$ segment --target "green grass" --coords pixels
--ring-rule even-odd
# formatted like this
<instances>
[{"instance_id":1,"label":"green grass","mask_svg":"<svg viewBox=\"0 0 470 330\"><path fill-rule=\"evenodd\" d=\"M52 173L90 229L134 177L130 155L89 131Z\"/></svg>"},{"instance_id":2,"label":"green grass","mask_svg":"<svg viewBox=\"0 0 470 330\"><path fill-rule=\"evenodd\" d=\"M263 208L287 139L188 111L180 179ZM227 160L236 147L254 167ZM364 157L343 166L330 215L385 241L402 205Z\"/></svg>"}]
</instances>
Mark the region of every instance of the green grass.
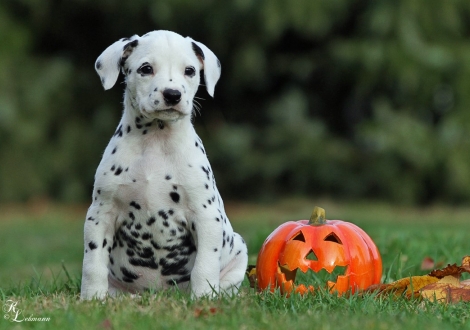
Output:
<instances>
[{"instance_id":1,"label":"green grass","mask_svg":"<svg viewBox=\"0 0 470 330\"><path fill-rule=\"evenodd\" d=\"M301 297L294 295L289 298L267 293L257 294L245 281L240 295L234 298L222 297L216 300L193 301L180 292L147 293L137 298L124 297L105 301L79 302L79 292L82 250L82 232L85 209L50 207L39 212L31 212L26 208L5 212L0 215L0 298L2 306L8 298L15 300L25 316L50 317L50 322L25 322L14 324L0 317L0 329L32 328L57 329L255 329L430 329L470 329L470 303L447 305L416 300L410 301L385 297L378 298L373 295L341 297L320 293L314 296ZM384 267L384 281L390 281L410 275L426 274L420 268L422 259L427 256L444 263L460 263L462 256L470 254L470 209L436 206L423 209L390 206L378 203L339 203L323 200L314 202L327 210L327 218L347 220L363 228L375 241L382 255ZM227 212L235 229L243 235L249 246L251 264L255 263L258 250L266 237L282 222L290 220L307 219L314 205L312 201L298 200L286 200L270 205L228 204Z\"/></svg>"}]
</instances>

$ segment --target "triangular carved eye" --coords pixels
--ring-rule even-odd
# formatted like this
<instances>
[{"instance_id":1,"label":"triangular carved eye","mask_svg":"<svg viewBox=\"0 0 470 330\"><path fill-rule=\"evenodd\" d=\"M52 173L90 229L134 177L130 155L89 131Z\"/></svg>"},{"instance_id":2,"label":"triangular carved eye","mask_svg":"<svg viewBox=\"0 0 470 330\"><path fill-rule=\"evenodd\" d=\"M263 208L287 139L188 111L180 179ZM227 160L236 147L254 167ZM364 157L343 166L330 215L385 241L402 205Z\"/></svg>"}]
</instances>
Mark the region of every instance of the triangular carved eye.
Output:
<instances>
[{"instance_id":1,"label":"triangular carved eye","mask_svg":"<svg viewBox=\"0 0 470 330\"><path fill-rule=\"evenodd\" d=\"M291 239L293 240L298 240L303 242L307 242L305 240L305 238L302 232L300 232Z\"/></svg>"},{"instance_id":2,"label":"triangular carved eye","mask_svg":"<svg viewBox=\"0 0 470 330\"><path fill-rule=\"evenodd\" d=\"M324 241L328 241L337 243L341 245L342 245L342 243L338 236L334 233L333 232L331 233L325 237Z\"/></svg>"}]
</instances>

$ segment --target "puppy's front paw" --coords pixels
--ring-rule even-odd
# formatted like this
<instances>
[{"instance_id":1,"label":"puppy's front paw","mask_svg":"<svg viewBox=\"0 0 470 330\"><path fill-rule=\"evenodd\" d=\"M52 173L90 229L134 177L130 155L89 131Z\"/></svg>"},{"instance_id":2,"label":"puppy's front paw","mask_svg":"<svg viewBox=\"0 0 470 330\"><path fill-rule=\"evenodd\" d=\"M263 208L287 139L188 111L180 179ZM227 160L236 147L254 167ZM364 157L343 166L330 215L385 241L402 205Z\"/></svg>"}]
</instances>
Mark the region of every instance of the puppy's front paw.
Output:
<instances>
[{"instance_id":1,"label":"puppy's front paw","mask_svg":"<svg viewBox=\"0 0 470 330\"><path fill-rule=\"evenodd\" d=\"M108 295L108 294L107 290L103 291L87 290L82 289L81 292L80 296L80 300L84 301L87 300L94 300L92 299L104 300Z\"/></svg>"},{"instance_id":2,"label":"puppy's front paw","mask_svg":"<svg viewBox=\"0 0 470 330\"><path fill-rule=\"evenodd\" d=\"M106 267L90 267L91 263L85 263L82 274L81 290L80 299L85 300L99 299L101 300L105 299L108 295L108 276Z\"/></svg>"}]
</instances>

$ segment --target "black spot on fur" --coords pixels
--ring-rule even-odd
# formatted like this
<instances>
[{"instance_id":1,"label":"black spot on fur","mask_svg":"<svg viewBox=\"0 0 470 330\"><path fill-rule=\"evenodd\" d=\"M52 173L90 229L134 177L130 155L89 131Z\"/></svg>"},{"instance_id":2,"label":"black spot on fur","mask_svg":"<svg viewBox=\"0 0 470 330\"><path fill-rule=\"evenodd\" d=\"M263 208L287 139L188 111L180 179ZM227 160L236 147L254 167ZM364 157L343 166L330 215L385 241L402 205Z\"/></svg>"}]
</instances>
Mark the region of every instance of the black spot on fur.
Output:
<instances>
[{"instance_id":1,"label":"black spot on fur","mask_svg":"<svg viewBox=\"0 0 470 330\"><path fill-rule=\"evenodd\" d=\"M189 282L191 277L190 274L186 274L188 275L185 275L175 279L174 278L165 282L169 285L170 285L174 286L180 283Z\"/></svg>"},{"instance_id":2,"label":"black spot on fur","mask_svg":"<svg viewBox=\"0 0 470 330\"><path fill-rule=\"evenodd\" d=\"M129 124L127 127L127 133L130 133L131 129L131 127Z\"/></svg>"},{"instance_id":3,"label":"black spot on fur","mask_svg":"<svg viewBox=\"0 0 470 330\"><path fill-rule=\"evenodd\" d=\"M122 125L120 125L116 131L114 135L115 136L122 137L123 134L122 129Z\"/></svg>"},{"instance_id":4,"label":"black spot on fur","mask_svg":"<svg viewBox=\"0 0 470 330\"><path fill-rule=\"evenodd\" d=\"M93 250L97 248L97 246L95 242L91 241L90 241L88 245L91 251L92 250Z\"/></svg>"},{"instance_id":5,"label":"black spot on fur","mask_svg":"<svg viewBox=\"0 0 470 330\"><path fill-rule=\"evenodd\" d=\"M90 216L91 217L89 217L86 219L92 221L96 219L94 218Z\"/></svg>"},{"instance_id":6,"label":"black spot on fur","mask_svg":"<svg viewBox=\"0 0 470 330\"><path fill-rule=\"evenodd\" d=\"M172 177L170 175L166 175L165 178L166 180L170 180Z\"/></svg>"},{"instance_id":7,"label":"black spot on fur","mask_svg":"<svg viewBox=\"0 0 470 330\"><path fill-rule=\"evenodd\" d=\"M137 230L140 230L142 227L143 226L139 223L135 225L135 229Z\"/></svg>"},{"instance_id":8,"label":"black spot on fur","mask_svg":"<svg viewBox=\"0 0 470 330\"><path fill-rule=\"evenodd\" d=\"M178 193L174 192L170 192L170 196L173 201L173 202L178 203L180 199L180 195Z\"/></svg>"},{"instance_id":9,"label":"black spot on fur","mask_svg":"<svg viewBox=\"0 0 470 330\"><path fill-rule=\"evenodd\" d=\"M137 251L138 256L145 259L151 258L154 254L154 253L151 247L146 247L141 251Z\"/></svg>"},{"instance_id":10,"label":"black spot on fur","mask_svg":"<svg viewBox=\"0 0 470 330\"><path fill-rule=\"evenodd\" d=\"M152 258L148 260L146 260L138 258L130 258L129 261L130 264L134 266L139 266L148 268L153 269L158 269L158 265L155 260L156 259Z\"/></svg>"},{"instance_id":11,"label":"black spot on fur","mask_svg":"<svg viewBox=\"0 0 470 330\"><path fill-rule=\"evenodd\" d=\"M151 240L151 243L154 249L159 250L161 249L161 246L153 240Z\"/></svg>"},{"instance_id":12,"label":"black spot on fur","mask_svg":"<svg viewBox=\"0 0 470 330\"><path fill-rule=\"evenodd\" d=\"M166 212L162 210L160 210L159 212L158 210L158 215L160 216L165 220L169 219L168 218L168 216Z\"/></svg>"},{"instance_id":13,"label":"black spot on fur","mask_svg":"<svg viewBox=\"0 0 470 330\"><path fill-rule=\"evenodd\" d=\"M129 212L129 217L133 220L135 220L135 216L134 216L133 212Z\"/></svg>"},{"instance_id":14,"label":"black spot on fur","mask_svg":"<svg viewBox=\"0 0 470 330\"><path fill-rule=\"evenodd\" d=\"M148 240L148 239L152 238L152 234L150 233L143 233L141 237L143 241L144 240Z\"/></svg>"},{"instance_id":15,"label":"black spot on fur","mask_svg":"<svg viewBox=\"0 0 470 330\"><path fill-rule=\"evenodd\" d=\"M99 60L97 61L95 66L96 70L101 70L102 66L101 60L100 62Z\"/></svg>"},{"instance_id":16,"label":"black spot on fur","mask_svg":"<svg viewBox=\"0 0 470 330\"><path fill-rule=\"evenodd\" d=\"M173 259L176 261L174 262L171 260L165 258L161 258L159 262L160 266L162 266L161 273L163 276L178 275L188 275L188 271L185 268L185 267L189 260L188 258L177 259Z\"/></svg>"},{"instance_id":17,"label":"black spot on fur","mask_svg":"<svg viewBox=\"0 0 470 330\"><path fill-rule=\"evenodd\" d=\"M105 239L104 239L102 247L104 248L107 244L107 240Z\"/></svg>"},{"instance_id":18,"label":"black spot on fur","mask_svg":"<svg viewBox=\"0 0 470 330\"><path fill-rule=\"evenodd\" d=\"M130 207L131 206L137 209L138 210L142 209L141 208L141 207L137 202L133 201L130 203Z\"/></svg>"},{"instance_id":19,"label":"black spot on fur","mask_svg":"<svg viewBox=\"0 0 470 330\"><path fill-rule=\"evenodd\" d=\"M115 154L117 150L117 147L116 147L112 150L112 154Z\"/></svg>"},{"instance_id":20,"label":"black spot on fur","mask_svg":"<svg viewBox=\"0 0 470 330\"><path fill-rule=\"evenodd\" d=\"M121 174L123 170L122 167L119 166L114 174L117 176Z\"/></svg>"},{"instance_id":21,"label":"black spot on fur","mask_svg":"<svg viewBox=\"0 0 470 330\"><path fill-rule=\"evenodd\" d=\"M201 166L202 169L206 174L208 181L210 178L210 169L208 166L207 170L204 166Z\"/></svg>"},{"instance_id":22,"label":"black spot on fur","mask_svg":"<svg viewBox=\"0 0 470 330\"><path fill-rule=\"evenodd\" d=\"M123 280L127 282L131 282L139 277L138 275L132 272L124 267L120 267L120 269L122 273L124 276Z\"/></svg>"},{"instance_id":23,"label":"black spot on fur","mask_svg":"<svg viewBox=\"0 0 470 330\"><path fill-rule=\"evenodd\" d=\"M131 257L135 255L135 252L133 250L129 249L127 249L126 252L127 256Z\"/></svg>"},{"instance_id":24,"label":"black spot on fur","mask_svg":"<svg viewBox=\"0 0 470 330\"><path fill-rule=\"evenodd\" d=\"M156 220L155 217L152 217L147 220L147 225L149 226L153 224Z\"/></svg>"}]
</instances>

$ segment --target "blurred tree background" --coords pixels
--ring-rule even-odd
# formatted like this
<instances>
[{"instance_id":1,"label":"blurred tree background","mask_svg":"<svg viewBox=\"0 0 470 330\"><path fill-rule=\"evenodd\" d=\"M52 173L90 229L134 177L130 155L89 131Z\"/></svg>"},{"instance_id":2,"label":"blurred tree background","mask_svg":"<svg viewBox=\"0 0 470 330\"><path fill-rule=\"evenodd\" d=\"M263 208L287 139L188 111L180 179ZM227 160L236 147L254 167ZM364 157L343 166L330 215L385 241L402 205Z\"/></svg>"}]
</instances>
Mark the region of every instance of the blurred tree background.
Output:
<instances>
[{"instance_id":1,"label":"blurred tree background","mask_svg":"<svg viewBox=\"0 0 470 330\"><path fill-rule=\"evenodd\" d=\"M105 93L94 70L94 61L103 50L117 39L158 29L172 30L206 44L220 59L223 70L213 101L201 87L202 115L195 118L195 125L205 144L221 191L225 198L264 199L286 195L327 196L338 198L381 198L403 203L468 202L470 197L470 1L466 0L439 1L435 0L161 0L2 0L0 8L0 201L24 201L36 196L44 196L65 202L89 200L95 171L105 147L117 125L122 111L122 83Z\"/></svg>"}]
</instances>

